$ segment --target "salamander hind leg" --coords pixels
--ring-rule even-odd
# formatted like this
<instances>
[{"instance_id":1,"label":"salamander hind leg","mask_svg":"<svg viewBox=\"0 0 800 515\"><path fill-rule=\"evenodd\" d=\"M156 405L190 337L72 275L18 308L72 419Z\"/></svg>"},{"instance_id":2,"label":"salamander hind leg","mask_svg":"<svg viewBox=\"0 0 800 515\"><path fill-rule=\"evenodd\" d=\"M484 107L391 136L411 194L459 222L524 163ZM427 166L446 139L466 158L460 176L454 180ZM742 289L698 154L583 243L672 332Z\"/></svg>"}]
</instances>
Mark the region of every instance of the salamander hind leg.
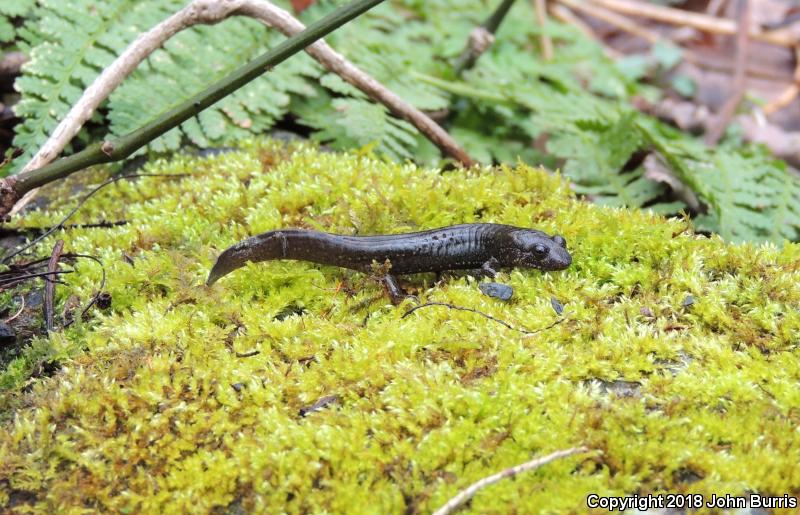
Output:
<instances>
[{"instance_id":1,"label":"salamander hind leg","mask_svg":"<svg viewBox=\"0 0 800 515\"><path fill-rule=\"evenodd\" d=\"M382 277L382 282L393 304L398 305L407 299L411 299L418 301L417 297L406 293L399 285L395 276L387 274Z\"/></svg>"}]
</instances>

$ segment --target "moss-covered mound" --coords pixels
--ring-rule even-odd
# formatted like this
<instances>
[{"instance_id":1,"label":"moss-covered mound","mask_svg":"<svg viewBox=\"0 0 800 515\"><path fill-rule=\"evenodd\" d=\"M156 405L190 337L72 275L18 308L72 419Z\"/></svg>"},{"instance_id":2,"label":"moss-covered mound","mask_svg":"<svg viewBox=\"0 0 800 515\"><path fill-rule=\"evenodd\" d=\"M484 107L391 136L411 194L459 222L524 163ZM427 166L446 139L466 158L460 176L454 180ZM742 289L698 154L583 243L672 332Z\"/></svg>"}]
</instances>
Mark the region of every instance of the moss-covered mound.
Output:
<instances>
[{"instance_id":1,"label":"moss-covered mound","mask_svg":"<svg viewBox=\"0 0 800 515\"><path fill-rule=\"evenodd\" d=\"M112 307L34 346L62 364L57 374L6 392L6 404L16 406L0 431L0 505L47 513L85 509L132 512L264 511L377 513L430 512L474 480L546 453L583 444L597 452L566 458L480 491L469 508L477 513L585 510L587 494L674 493L800 495L800 246L736 246L692 233L685 222L642 212L605 208L575 200L562 180L527 167L444 172L387 164L365 156L325 154L309 148L257 142L237 152L205 160L181 158L147 167L149 172L191 175L183 178L145 178L111 187L82 209L82 221L127 219L128 225L63 232L67 251L99 255L106 267ZM366 275L296 261L247 265L209 288L202 284L219 250L245 237L272 228L298 226L352 234L399 232L481 220L535 227L565 236L575 261L566 272L506 271L499 279L515 287L515 298L507 304L481 294L473 278L413 276L406 285L426 301L442 301L480 310L519 328L538 329L557 321L552 298L564 305L564 323L528 336L473 313L432 306L402 318L410 303L394 308ZM85 300L99 284L100 266L88 261L59 288L61 306L72 293ZM60 213L31 214L26 223L51 224Z\"/></svg>"}]
</instances>

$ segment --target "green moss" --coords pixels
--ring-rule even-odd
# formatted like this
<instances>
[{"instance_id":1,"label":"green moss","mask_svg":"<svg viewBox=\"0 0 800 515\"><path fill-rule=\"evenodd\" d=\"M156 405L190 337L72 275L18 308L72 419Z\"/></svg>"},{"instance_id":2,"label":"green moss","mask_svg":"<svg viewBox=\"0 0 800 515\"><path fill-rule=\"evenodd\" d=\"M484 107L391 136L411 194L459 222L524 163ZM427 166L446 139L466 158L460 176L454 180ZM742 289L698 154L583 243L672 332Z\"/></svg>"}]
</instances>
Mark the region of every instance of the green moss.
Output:
<instances>
[{"instance_id":1,"label":"green moss","mask_svg":"<svg viewBox=\"0 0 800 515\"><path fill-rule=\"evenodd\" d=\"M474 512L584 511L588 492L616 495L659 492L799 494L800 356L800 246L736 246L687 232L686 223L638 211L603 208L575 200L561 179L527 167L441 172L387 164L366 156L325 154L310 148L249 143L239 152L203 161L180 157L150 165L147 172L191 174L185 179L146 178L113 186L80 211L81 221L128 219L128 226L64 232L68 251L100 255L108 271L112 308L48 341L73 356L54 377L37 380L27 392L9 391L21 405L0 433L0 502L44 512L90 509L132 512L204 511L214 509L303 512L429 512L476 479L553 450L585 443L603 454L569 458L481 491L470 504ZM515 301L505 304L479 294L474 279L456 277L434 285L431 275L412 278L421 298L476 308L521 327L538 328L553 323L552 296L564 303L569 320L528 338L471 313L435 308L421 310L404 319L366 276L296 261L249 265L208 288L202 283L219 250L249 235L284 226L314 227L341 233L397 232L479 220L533 226L566 236L575 264L565 272L507 271L502 279L516 289ZM88 299L100 280L100 267L87 260L59 291L61 304L69 292ZM329 394L339 401L302 418L298 411ZM51 224L62 213L42 212L25 220L32 225Z\"/></svg>"}]
</instances>

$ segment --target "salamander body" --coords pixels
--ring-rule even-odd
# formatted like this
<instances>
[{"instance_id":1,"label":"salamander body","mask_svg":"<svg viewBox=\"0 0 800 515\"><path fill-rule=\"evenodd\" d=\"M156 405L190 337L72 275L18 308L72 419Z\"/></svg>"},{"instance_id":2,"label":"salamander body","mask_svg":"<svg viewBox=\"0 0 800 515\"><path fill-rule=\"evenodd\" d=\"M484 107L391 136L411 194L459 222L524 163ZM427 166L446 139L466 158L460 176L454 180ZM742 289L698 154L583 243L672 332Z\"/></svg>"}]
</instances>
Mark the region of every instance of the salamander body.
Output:
<instances>
[{"instance_id":1,"label":"salamander body","mask_svg":"<svg viewBox=\"0 0 800 515\"><path fill-rule=\"evenodd\" d=\"M374 263L381 265L388 261L391 266L391 275L481 268L492 277L500 267L525 267L546 270L560 270L568 267L572 260L563 237L546 235L543 231L500 224L475 223L458 225L413 233L369 236L345 236L310 230L288 229L269 231L242 241L223 251L209 274L207 284L211 285L220 278L250 262L284 259L301 260L347 268L369 273Z\"/></svg>"}]
</instances>

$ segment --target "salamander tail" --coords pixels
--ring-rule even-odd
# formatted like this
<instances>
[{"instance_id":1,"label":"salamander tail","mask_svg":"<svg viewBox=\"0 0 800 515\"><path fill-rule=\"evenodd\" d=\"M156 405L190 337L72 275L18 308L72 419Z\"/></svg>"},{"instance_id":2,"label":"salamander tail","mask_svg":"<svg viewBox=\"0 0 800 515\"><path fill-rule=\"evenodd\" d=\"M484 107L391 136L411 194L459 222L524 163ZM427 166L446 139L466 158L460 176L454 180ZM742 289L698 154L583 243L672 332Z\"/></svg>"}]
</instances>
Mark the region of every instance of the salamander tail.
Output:
<instances>
[{"instance_id":1,"label":"salamander tail","mask_svg":"<svg viewBox=\"0 0 800 515\"><path fill-rule=\"evenodd\" d=\"M212 268L205 284L210 286L222 277L235 270L242 267L248 262L256 262L287 257L288 249L287 239L282 231L270 231L241 241L223 251Z\"/></svg>"}]
</instances>

